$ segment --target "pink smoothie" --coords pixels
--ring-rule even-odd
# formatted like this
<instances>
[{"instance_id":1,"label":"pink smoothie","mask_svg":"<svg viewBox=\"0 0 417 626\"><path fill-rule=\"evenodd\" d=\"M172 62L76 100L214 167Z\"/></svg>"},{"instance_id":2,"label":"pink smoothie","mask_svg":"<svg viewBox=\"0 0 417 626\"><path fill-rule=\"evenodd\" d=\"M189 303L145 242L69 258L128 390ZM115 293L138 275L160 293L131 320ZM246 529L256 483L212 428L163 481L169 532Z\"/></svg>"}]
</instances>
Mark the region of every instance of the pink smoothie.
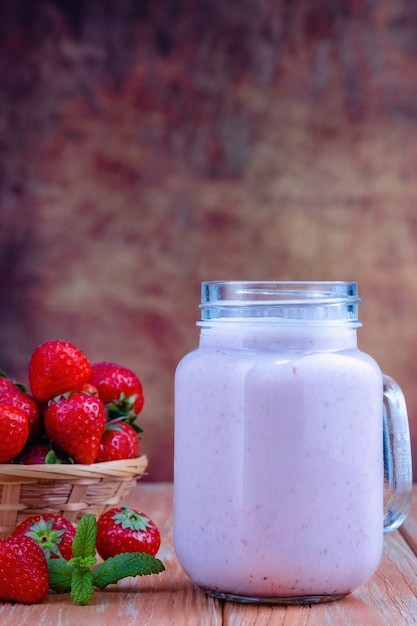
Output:
<instances>
[{"instance_id":1,"label":"pink smoothie","mask_svg":"<svg viewBox=\"0 0 417 626\"><path fill-rule=\"evenodd\" d=\"M254 598L276 598L300 596L337 596L351 592L370 577L378 565L382 554L383 528L382 374L374 361L356 348L356 330L346 329L323 333L320 328L293 332L289 324L278 334L267 326L241 329L229 322L202 330L200 347L181 361L176 372L175 433L175 493L174 538L178 559L191 579L205 590Z\"/></svg>"}]
</instances>

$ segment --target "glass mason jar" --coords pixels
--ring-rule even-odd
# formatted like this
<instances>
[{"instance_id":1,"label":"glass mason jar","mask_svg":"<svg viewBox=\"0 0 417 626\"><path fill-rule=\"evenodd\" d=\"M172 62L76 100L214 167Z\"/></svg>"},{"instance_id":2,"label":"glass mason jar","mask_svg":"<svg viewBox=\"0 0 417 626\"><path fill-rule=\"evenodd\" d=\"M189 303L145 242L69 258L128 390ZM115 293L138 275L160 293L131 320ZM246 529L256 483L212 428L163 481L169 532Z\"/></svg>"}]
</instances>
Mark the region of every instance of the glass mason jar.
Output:
<instances>
[{"instance_id":1,"label":"glass mason jar","mask_svg":"<svg viewBox=\"0 0 417 626\"><path fill-rule=\"evenodd\" d=\"M412 484L410 441L407 413L403 394L397 384L382 372L374 360L357 348L358 298L357 282L207 282L202 284L200 347L183 358L177 368L175 380L174 542L178 560L193 582L213 596L234 601L296 604L328 601L349 594L371 576L381 560L384 533L397 529L409 511Z\"/></svg>"}]
</instances>

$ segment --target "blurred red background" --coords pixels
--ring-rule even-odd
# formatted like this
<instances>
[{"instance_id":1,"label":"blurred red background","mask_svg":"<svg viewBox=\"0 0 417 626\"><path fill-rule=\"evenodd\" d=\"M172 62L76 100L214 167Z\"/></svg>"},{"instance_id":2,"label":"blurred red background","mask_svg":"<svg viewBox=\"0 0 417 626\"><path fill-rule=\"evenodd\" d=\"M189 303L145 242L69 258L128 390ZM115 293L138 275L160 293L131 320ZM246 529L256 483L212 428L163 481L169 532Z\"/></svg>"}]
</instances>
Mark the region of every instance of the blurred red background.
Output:
<instances>
[{"instance_id":1,"label":"blurred red background","mask_svg":"<svg viewBox=\"0 0 417 626\"><path fill-rule=\"evenodd\" d=\"M133 368L143 381L146 403L140 421L145 430L141 448L150 458L148 481L172 480L173 463L173 375L178 360L196 345L200 281L214 279L359 280L362 299L360 346L403 386L408 403L413 439L417 447L416 325L417 311L417 4L406 0L281 1L121 0L10 2L0 1L0 195L0 368L27 383L27 363L35 345L52 338L68 339L86 352L92 361L112 360Z\"/></svg>"}]
</instances>

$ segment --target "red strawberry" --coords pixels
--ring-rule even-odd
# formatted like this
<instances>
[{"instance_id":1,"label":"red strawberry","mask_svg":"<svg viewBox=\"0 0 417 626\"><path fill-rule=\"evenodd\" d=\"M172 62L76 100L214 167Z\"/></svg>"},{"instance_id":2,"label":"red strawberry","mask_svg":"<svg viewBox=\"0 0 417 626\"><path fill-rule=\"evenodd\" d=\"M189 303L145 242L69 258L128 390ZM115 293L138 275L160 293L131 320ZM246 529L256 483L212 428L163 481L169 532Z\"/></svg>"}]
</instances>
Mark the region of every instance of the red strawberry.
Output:
<instances>
[{"instance_id":1,"label":"red strawberry","mask_svg":"<svg viewBox=\"0 0 417 626\"><path fill-rule=\"evenodd\" d=\"M134 428L129 424L125 422L108 422L102 440L96 462L104 462L114 460L136 458L139 456L139 440L138 435Z\"/></svg>"},{"instance_id":2,"label":"red strawberry","mask_svg":"<svg viewBox=\"0 0 417 626\"><path fill-rule=\"evenodd\" d=\"M130 552L144 552L154 556L158 551L161 540L159 531L155 523L143 514L126 507L113 508L100 516L97 523L97 534L96 547L99 554L104 560L119 553Z\"/></svg>"},{"instance_id":3,"label":"red strawberry","mask_svg":"<svg viewBox=\"0 0 417 626\"><path fill-rule=\"evenodd\" d=\"M44 426L46 433L52 444L73 458L76 463L87 464L93 463L97 457L106 422L106 411L104 405L98 397L84 392L75 391L56 398L49 403L44 413Z\"/></svg>"},{"instance_id":4,"label":"red strawberry","mask_svg":"<svg viewBox=\"0 0 417 626\"><path fill-rule=\"evenodd\" d=\"M0 375L0 403L5 404L9 404L22 410L27 415L29 426L29 436L34 439L39 435L41 426L41 419L39 407L35 399L24 391L23 390L21 385L16 384L11 380Z\"/></svg>"},{"instance_id":5,"label":"red strawberry","mask_svg":"<svg viewBox=\"0 0 417 626\"><path fill-rule=\"evenodd\" d=\"M16 461L24 465L47 464L58 464L62 463L62 460L48 444L33 444L22 452L16 459Z\"/></svg>"},{"instance_id":6,"label":"red strawberry","mask_svg":"<svg viewBox=\"0 0 417 626\"><path fill-rule=\"evenodd\" d=\"M44 514L31 516L22 521L15 529L12 534L13 537L22 535L30 537L39 544L47 558L57 558L61 556L67 560L73 559L72 544L75 536L76 530L73 524L64 517L58 514Z\"/></svg>"},{"instance_id":7,"label":"red strawberry","mask_svg":"<svg viewBox=\"0 0 417 626\"><path fill-rule=\"evenodd\" d=\"M48 594L49 584L49 576L46 557L38 544L31 537L19 536L0 540L0 600L27 603L38 603Z\"/></svg>"},{"instance_id":8,"label":"red strawberry","mask_svg":"<svg viewBox=\"0 0 417 626\"><path fill-rule=\"evenodd\" d=\"M29 431L28 419L24 412L20 409L8 404L4 404L0 403L0 463L8 463L18 455L23 449L28 439Z\"/></svg>"},{"instance_id":9,"label":"red strawberry","mask_svg":"<svg viewBox=\"0 0 417 626\"><path fill-rule=\"evenodd\" d=\"M91 363L85 354L70 342L55 340L44 343L37 347L30 358L29 367L29 378L32 394L39 403L45 403L57 395L74 390L80 390L89 379L91 375Z\"/></svg>"},{"instance_id":10,"label":"red strawberry","mask_svg":"<svg viewBox=\"0 0 417 626\"><path fill-rule=\"evenodd\" d=\"M98 391L96 387L89 382L87 382L83 384L83 385L80 389L80 391L85 391L83 392L88 393L91 395L97 395L98 397Z\"/></svg>"},{"instance_id":11,"label":"red strawberry","mask_svg":"<svg viewBox=\"0 0 417 626\"><path fill-rule=\"evenodd\" d=\"M92 364L92 373L89 381L97 388L99 395L104 404L108 405L113 404L115 409L119 409L123 413L135 416L139 414L143 408L144 402L143 390L141 382L135 373L131 370L123 366L114 363L106 362Z\"/></svg>"}]
</instances>

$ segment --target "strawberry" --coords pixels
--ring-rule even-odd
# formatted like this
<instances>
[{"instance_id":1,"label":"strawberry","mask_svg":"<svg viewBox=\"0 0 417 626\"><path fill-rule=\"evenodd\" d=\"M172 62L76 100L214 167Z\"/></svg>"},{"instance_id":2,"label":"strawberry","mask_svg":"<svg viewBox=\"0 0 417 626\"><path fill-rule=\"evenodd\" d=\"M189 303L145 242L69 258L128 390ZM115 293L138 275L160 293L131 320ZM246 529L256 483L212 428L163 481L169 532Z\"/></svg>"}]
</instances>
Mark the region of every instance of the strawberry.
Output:
<instances>
[{"instance_id":1,"label":"strawberry","mask_svg":"<svg viewBox=\"0 0 417 626\"><path fill-rule=\"evenodd\" d=\"M106 411L104 405L98 397L84 392L76 391L58 397L50 401L44 412L44 426L46 433L52 444L73 458L75 463L90 464L94 462L98 454L101 440L104 432L106 421Z\"/></svg>"},{"instance_id":2,"label":"strawberry","mask_svg":"<svg viewBox=\"0 0 417 626\"><path fill-rule=\"evenodd\" d=\"M69 561L73 557L72 544L75 536L76 530L73 524L64 517L58 514L44 514L40 515L34 515L27 518L16 527L12 534L13 537L20 536L29 536L39 544L47 558L57 558L62 557Z\"/></svg>"},{"instance_id":3,"label":"strawberry","mask_svg":"<svg viewBox=\"0 0 417 626\"><path fill-rule=\"evenodd\" d=\"M153 521L143 514L126 507L111 509L99 517L97 524L97 536L96 545L97 551L102 558L106 559L120 553L139 552L144 552L153 556L156 554L160 546L161 540L159 530Z\"/></svg>"},{"instance_id":4,"label":"strawberry","mask_svg":"<svg viewBox=\"0 0 417 626\"><path fill-rule=\"evenodd\" d=\"M15 460L17 462L25 465L48 464L61 464L64 460L47 444L40 443L36 445L36 443L24 449Z\"/></svg>"},{"instance_id":5,"label":"strawberry","mask_svg":"<svg viewBox=\"0 0 417 626\"><path fill-rule=\"evenodd\" d=\"M96 387L89 382L85 382L80 389L80 391L84 391L85 393L89 393L90 395L94 395L98 396L98 391Z\"/></svg>"},{"instance_id":6,"label":"strawberry","mask_svg":"<svg viewBox=\"0 0 417 626\"><path fill-rule=\"evenodd\" d=\"M27 603L36 603L41 601L47 594L49 587L49 575L46 557L38 544L28 536L18 536L0 540L0 600Z\"/></svg>"},{"instance_id":7,"label":"strawberry","mask_svg":"<svg viewBox=\"0 0 417 626\"><path fill-rule=\"evenodd\" d=\"M29 427L27 415L20 409L8 404L4 404L0 403L0 463L8 463L23 450L29 436Z\"/></svg>"},{"instance_id":8,"label":"strawberry","mask_svg":"<svg viewBox=\"0 0 417 626\"><path fill-rule=\"evenodd\" d=\"M20 387L4 374L4 372L0 370L0 394L4 392L11 391L15 389L15 387Z\"/></svg>"},{"instance_id":9,"label":"strawberry","mask_svg":"<svg viewBox=\"0 0 417 626\"><path fill-rule=\"evenodd\" d=\"M39 406L33 397L27 393L24 386L19 383L15 383L0 372L0 403L6 403L22 410L27 415L29 424L29 436L34 439L39 435L41 427L41 418Z\"/></svg>"},{"instance_id":10,"label":"strawberry","mask_svg":"<svg viewBox=\"0 0 417 626\"><path fill-rule=\"evenodd\" d=\"M71 343L57 340L53 340L42 344L35 349L31 356L29 363L29 380L32 394L39 403L43 404L59 394L74 390L80 390L89 379L91 375L91 363L84 353Z\"/></svg>"},{"instance_id":11,"label":"strawberry","mask_svg":"<svg viewBox=\"0 0 417 626\"><path fill-rule=\"evenodd\" d=\"M105 405L109 405L109 409L116 415L126 415L137 416L141 411L144 404L144 398L142 384L139 378L133 371L126 367L114 363L106 362L101 362L92 364L92 373L89 381L97 388L99 396ZM108 417L112 417L111 413Z\"/></svg>"},{"instance_id":12,"label":"strawberry","mask_svg":"<svg viewBox=\"0 0 417 626\"><path fill-rule=\"evenodd\" d=\"M104 462L114 460L136 458L139 456L139 440L138 435L134 428L128 423L121 421L113 420L108 423L101 442L99 451L96 462Z\"/></svg>"}]
</instances>

